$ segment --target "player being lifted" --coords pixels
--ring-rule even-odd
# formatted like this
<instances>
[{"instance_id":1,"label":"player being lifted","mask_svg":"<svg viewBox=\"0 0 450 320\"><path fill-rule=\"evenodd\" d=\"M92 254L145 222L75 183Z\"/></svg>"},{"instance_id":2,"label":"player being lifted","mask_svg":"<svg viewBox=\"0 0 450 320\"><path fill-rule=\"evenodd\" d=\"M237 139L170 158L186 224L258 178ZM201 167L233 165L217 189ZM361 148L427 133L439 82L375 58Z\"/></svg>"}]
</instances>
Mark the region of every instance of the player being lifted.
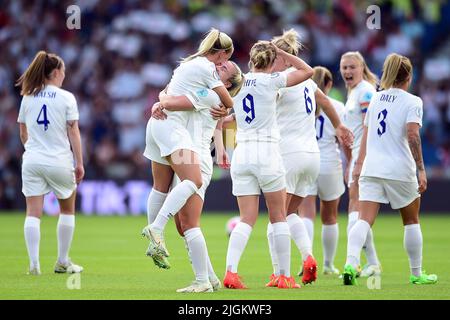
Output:
<instances>
[{"instance_id":1,"label":"player being lifted","mask_svg":"<svg viewBox=\"0 0 450 320\"><path fill-rule=\"evenodd\" d=\"M220 281L214 271L206 249L203 245L201 237L200 220L206 190L210 182L213 171L213 164L210 149L211 138L214 136L215 147L217 158L223 160L221 166L229 169L229 161L223 145L221 122L214 119L210 113L211 108L220 104L220 100L214 90L204 88L198 91L195 96L171 96L161 93L160 98L161 105L154 105L153 117L164 120L166 116L160 109L184 111L196 109L188 124L188 131L192 135L194 148L200 157L200 166L203 184L201 188L191 197L175 217L177 228L185 242L195 275L195 280L190 286L177 290L177 292L192 293L217 291L220 287ZM229 92L231 96L235 96L240 89L243 81L243 76L239 67L230 60L221 64L217 69L220 78ZM159 154L156 150L152 136L148 134L146 148L144 155L153 161L162 161ZM164 259L160 261L154 261L164 267L168 267L168 261ZM176 176L172 188L181 181ZM149 216L149 223L153 222L155 216ZM228 114L224 107L221 112L226 111L221 116Z\"/></svg>"},{"instance_id":2,"label":"player being lifted","mask_svg":"<svg viewBox=\"0 0 450 320\"><path fill-rule=\"evenodd\" d=\"M62 59L57 55L40 51L17 82L21 89L22 100L18 118L20 126L20 137L25 149L23 156L22 171L23 193L26 198L26 217L24 227L24 233L30 261L29 274L40 275L39 249L40 239L40 220L43 210L44 195L53 191L59 201L60 213L57 227L58 249L58 257L54 269L55 273L78 273L83 271L82 267L71 262L69 254L75 226L75 203L77 183L80 183L84 176L84 172L80 134L78 124L79 115L76 100L73 94L60 88L65 78L65 65Z\"/></svg>"},{"instance_id":3,"label":"player being lifted","mask_svg":"<svg viewBox=\"0 0 450 320\"><path fill-rule=\"evenodd\" d=\"M187 129L189 121L195 111L166 111L167 119L163 121L151 118L146 135L151 134L154 141L154 146L159 154L158 161L152 161L153 189L149 196L147 210L149 216L156 216L155 220L143 229L142 233L150 240L147 253L155 261L162 261L169 256L164 241L163 231L169 219L183 207L187 200L201 188L203 183L199 163L199 157L193 144L191 135ZM175 71L167 88L168 95L186 95L195 96L198 90L202 90L206 88L214 90L225 107L231 108L233 104L232 98L217 74L216 67L230 58L234 50L232 40L229 36L213 28L201 42L198 52L184 59ZM167 195L174 173L182 180ZM205 248L203 235L200 230L200 238Z\"/></svg>"},{"instance_id":4,"label":"player being lifted","mask_svg":"<svg viewBox=\"0 0 450 320\"><path fill-rule=\"evenodd\" d=\"M411 274L409 280L411 284L433 284L437 282L437 276L433 274L426 275L422 270L422 234L419 222L420 196L427 189L427 181L422 154L419 130L422 124L423 104L422 99L407 92L412 80L412 66L409 58L396 54L390 54L384 62L381 83L382 91L376 93L372 99L364 123L364 130L358 157L353 172L353 179L359 183L360 217L351 229L348 240L346 264L344 268L343 281L345 285L356 285L356 268L359 264L360 252L379 211L380 203L389 203L393 209L398 209L402 217L404 228L404 246L408 255ZM418 170L418 180L416 174Z\"/></svg>"}]
</instances>

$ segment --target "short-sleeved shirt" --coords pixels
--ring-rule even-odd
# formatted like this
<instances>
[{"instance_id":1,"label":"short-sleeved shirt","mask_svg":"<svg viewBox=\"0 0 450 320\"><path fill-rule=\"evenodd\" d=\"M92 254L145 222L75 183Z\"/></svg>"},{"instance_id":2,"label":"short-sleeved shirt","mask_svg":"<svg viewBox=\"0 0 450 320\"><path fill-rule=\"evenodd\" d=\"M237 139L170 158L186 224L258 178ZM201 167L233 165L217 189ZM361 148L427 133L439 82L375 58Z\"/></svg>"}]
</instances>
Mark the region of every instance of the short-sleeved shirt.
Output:
<instances>
[{"instance_id":1,"label":"short-sleeved shirt","mask_svg":"<svg viewBox=\"0 0 450 320\"><path fill-rule=\"evenodd\" d=\"M336 131L331 122L324 112L323 110L322 110L316 120L316 136L320 151L321 166L320 173L323 174L328 174L333 173L337 170L341 169L342 164L339 147L336 137ZM342 119L344 115L345 109L344 105L339 101L332 98L329 98L339 117Z\"/></svg>"},{"instance_id":2,"label":"short-sleeved shirt","mask_svg":"<svg viewBox=\"0 0 450 320\"><path fill-rule=\"evenodd\" d=\"M185 95L196 96L199 90L206 88L208 89L212 89L223 86L214 64L204 57L197 57L189 61L181 63L174 71L174 73L168 86L167 93L170 95L176 96ZM171 111L165 110L165 111L169 118L174 120L185 126L187 125L188 119L192 114L193 111Z\"/></svg>"},{"instance_id":3,"label":"short-sleeved shirt","mask_svg":"<svg viewBox=\"0 0 450 320\"><path fill-rule=\"evenodd\" d=\"M237 125L237 132L236 139L237 143L258 141L259 142L279 142L280 136L276 118L276 102L278 90L285 87L287 82L286 74L282 73L254 73L250 72L245 75L245 79L242 88L236 97L234 97L234 107Z\"/></svg>"},{"instance_id":4,"label":"short-sleeved shirt","mask_svg":"<svg viewBox=\"0 0 450 320\"><path fill-rule=\"evenodd\" d=\"M189 119L187 128L192 138L194 146L201 159L200 167L201 171L211 175L213 171L213 166L210 149L211 140L214 134L214 131L217 125L217 120L214 120L209 111L212 106L216 106L220 104L220 98L214 90L203 88L205 89L198 90L194 96L188 96L189 99L193 104L196 110Z\"/></svg>"},{"instance_id":5,"label":"short-sleeved shirt","mask_svg":"<svg viewBox=\"0 0 450 320\"><path fill-rule=\"evenodd\" d=\"M358 149L360 145L363 131L363 116L367 109L373 95L376 91L373 85L371 85L367 80L363 80L351 90L348 96L347 101L345 105L345 111L344 124L353 132L354 138L353 149Z\"/></svg>"},{"instance_id":6,"label":"short-sleeved shirt","mask_svg":"<svg viewBox=\"0 0 450 320\"><path fill-rule=\"evenodd\" d=\"M366 154L362 169L361 176L374 177L409 182L417 181L416 174L416 164L410 150L407 135L407 123L417 123L422 126L423 104L422 99L401 89L391 88L376 93L372 99L364 123L368 128L368 132Z\"/></svg>"},{"instance_id":7,"label":"short-sleeved shirt","mask_svg":"<svg viewBox=\"0 0 450 320\"><path fill-rule=\"evenodd\" d=\"M315 125L315 116L316 106L315 93L317 89L316 83L313 80L309 79L299 84L291 87L280 89L277 102L277 121L281 136L280 147L282 155L295 152L319 152L316 136ZM291 68L286 70L286 74L296 70Z\"/></svg>"},{"instance_id":8,"label":"short-sleeved shirt","mask_svg":"<svg viewBox=\"0 0 450 320\"><path fill-rule=\"evenodd\" d=\"M28 139L25 145L25 152L23 156L23 162L69 168L73 168L73 155L71 150L67 132L67 121L80 119L76 100L73 94L67 91L52 85L47 85L38 93L34 95L27 95L22 98L18 119L18 122L26 124L28 135Z\"/></svg>"}]
</instances>

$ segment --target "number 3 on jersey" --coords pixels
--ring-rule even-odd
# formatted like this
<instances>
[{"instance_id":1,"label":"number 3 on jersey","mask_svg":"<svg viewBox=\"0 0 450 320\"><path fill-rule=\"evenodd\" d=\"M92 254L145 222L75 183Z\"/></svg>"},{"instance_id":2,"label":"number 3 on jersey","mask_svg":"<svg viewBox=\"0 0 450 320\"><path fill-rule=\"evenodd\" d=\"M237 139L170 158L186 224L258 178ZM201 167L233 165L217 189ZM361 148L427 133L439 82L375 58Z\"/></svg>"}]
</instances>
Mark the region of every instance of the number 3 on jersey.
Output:
<instances>
[{"instance_id":1,"label":"number 3 on jersey","mask_svg":"<svg viewBox=\"0 0 450 320\"><path fill-rule=\"evenodd\" d=\"M243 109L246 114L247 112L247 115L245 119L245 121L249 124L253 121L255 117L254 100L252 95L251 94L247 94L247 95L243 100Z\"/></svg>"},{"instance_id":2,"label":"number 3 on jersey","mask_svg":"<svg viewBox=\"0 0 450 320\"><path fill-rule=\"evenodd\" d=\"M36 121L37 121L38 125L44 125L44 130L45 132L48 128L48 124L51 123L48 121L47 114L47 106L44 104L40 111Z\"/></svg>"},{"instance_id":3,"label":"number 3 on jersey","mask_svg":"<svg viewBox=\"0 0 450 320\"><path fill-rule=\"evenodd\" d=\"M388 113L386 109L383 109L378 115L377 119L382 121L379 122L379 128L378 126L377 132L380 137L386 132L386 123L385 121Z\"/></svg>"}]
</instances>

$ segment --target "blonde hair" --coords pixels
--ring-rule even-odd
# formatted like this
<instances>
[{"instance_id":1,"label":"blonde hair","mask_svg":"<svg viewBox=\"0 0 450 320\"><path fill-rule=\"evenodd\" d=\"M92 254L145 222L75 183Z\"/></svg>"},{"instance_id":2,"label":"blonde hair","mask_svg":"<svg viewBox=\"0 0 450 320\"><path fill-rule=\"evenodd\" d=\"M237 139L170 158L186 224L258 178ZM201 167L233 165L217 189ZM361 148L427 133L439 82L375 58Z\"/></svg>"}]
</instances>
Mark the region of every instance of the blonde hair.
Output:
<instances>
[{"instance_id":1,"label":"blonde hair","mask_svg":"<svg viewBox=\"0 0 450 320\"><path fill-rule=\"evenodd\" d=\"M322 91L324 91L326 86L331 82L333 81L333 77L332 74L329 69L326 68L322 66L317 66L313 68L313 74L312 79Z\"/></svg>"},{"instance_id":2,"label":"blonde hair","mask_svg":"<svg viewBox=\"0 0 450 320\"><path fill-rule=\"evenodd\" d=\"M48 53L44 51L39 51L34 58L32 62L25 71L16 82L16 86L20 86L21 90L20 95L33 95L39 93L45 86L45 82L50 79L50 75L54 69L60 69L64 63L62 59L58 56L54 54Z\"/></svg>"},{"instance_id":3,"label":"blonde hair","mask_svg":"<svg viewBox=\"0 0 450 320\"><path fill-rule=\"evenodd\" d=\"M225 33L221 32L215 28L211 28L211 30L207 33L205 37L200 44L198 51L194 54L182 59L182 62L186 62L191 60L197 57L215 53L221 50L225 50L226 54L234 51L233 40Z\"/></svg>"},{"instance_id":4,"label":"blonde hair","mask_svg":"<svg viewBox=\"0 0 450 320\"><path fill-rule=\"evenodd\" d=\"M386 57L383 67L383 72L381 80L381 87L384 89L388 89L394 86L400 85L406 82L412 75L413 69L411 62L407 57L394 53L392 53Z\"/></svg>"},{"instance_id":5,"label":"blonde hair","mask_svg":"<svg viewBox=\"0 0 450 320\"><path fill-rule=\"evenodd\" d=\"M239 66L235 63L231 61L230 62L235 66L236 70L236 71L228 81L231 83L231 86L227 89L231 97L233 97L237 95L242 87L242 86L244 82L244 77L242 72Z\"/></svg>"},{"instance_id":6,"label":"blonde hair","mask_svg":"<svg viewBox=\"0 0 450 320\"><path fill-rule=\"evenodd\" d=\"M250 51L250 59L249 66L258 69L265 69L273 64L277 56L276 51L272 44L268 41L259 41L253 45Z\"/></svg>"},{"instance_id":7,"label":"blonde hair","mask_svg":"<svg viewBox=\"0 0 450 320\"><path fill-rule=\"evenodd\" d=\"M272 39L272 43L273 43L280 49L284 51L293 55L297 55L299 51L299 50L303 48L303 46L298 39L300 37L299 36L296 30L292 29L289 30L285 31L284 30L282 35L281 36L277 36Z\"/></svg>"},{"instance_id":8,"label":"blonde hair","mask_svg":"<svg viewBox=\"0 0 450 320\"><path fill-rule=\"evenodd\" d=\"M363 79L367 81L373 85L375 88L376 86L378 81L378 77L372 72L371 71L367 65L364 58L359 51L351 51L344 53L341 58L341 60L345 58L354 58L360 62L363 67Z\"/></svg>"}]
</instances>

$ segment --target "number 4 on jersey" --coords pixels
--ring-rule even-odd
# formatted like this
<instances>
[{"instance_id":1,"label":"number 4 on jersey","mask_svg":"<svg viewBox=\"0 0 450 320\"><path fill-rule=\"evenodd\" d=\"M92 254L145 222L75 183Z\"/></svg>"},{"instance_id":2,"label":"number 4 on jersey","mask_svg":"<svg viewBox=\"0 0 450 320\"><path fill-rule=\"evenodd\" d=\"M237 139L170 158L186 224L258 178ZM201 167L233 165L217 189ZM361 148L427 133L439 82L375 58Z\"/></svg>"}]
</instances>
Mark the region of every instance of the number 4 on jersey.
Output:
<instances>
[{"instance_id":1,"label":"number 4 on jersey","mask_svg":"<svg viewBox=\"0 0 450 320\"><path fill-rule=\"evenodd\" d=\"M51 123L48 121L47 114L47 106L44 104L40 111L36 121L37 121L38 125L44 125L44 128L45 132L48 128L48 124Z\"/></svg>"}]
</instances>

